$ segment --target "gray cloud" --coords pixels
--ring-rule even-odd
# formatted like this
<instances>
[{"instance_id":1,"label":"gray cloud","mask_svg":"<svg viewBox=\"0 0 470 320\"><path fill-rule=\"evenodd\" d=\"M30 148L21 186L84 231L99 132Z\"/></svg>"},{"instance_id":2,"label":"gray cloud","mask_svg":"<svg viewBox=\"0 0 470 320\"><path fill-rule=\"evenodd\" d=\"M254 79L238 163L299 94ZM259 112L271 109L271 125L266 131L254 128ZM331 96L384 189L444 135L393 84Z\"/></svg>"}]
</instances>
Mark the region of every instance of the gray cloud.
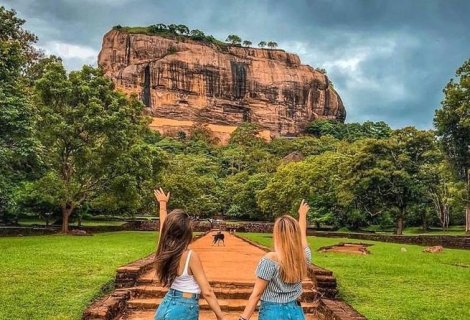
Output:
<instances>
[{"instance_id":1,"label":"gray cloud","mask_svg":"<svg viewBox=\"0 0 470 320\"><path fill-rule=\"evenodd\" d=\"M61 54L68 69L77 69L83 64L94 64L100 48L102 36L114 25L147 25L157 23L183 23L192 28L198 28L223 40L230 33L235 33L256 43L262 40L276 40L281 48L298 53L304 63L325 68L347 107L349 122L371 120L384 120L394 127L412 125L422 128L432 128L432 117L442 98L442 88L453 75L456 68L470 57L470 19L470 1L462 0L297 0L283 1L279 0L235 1L209 0L190 1L184 0L160 1L150 0L80 0L4 0L7 7L16 9L21 17L27 19L27 27L40 37L39 46L51 53Z\"/></svg>"}]
</instances>

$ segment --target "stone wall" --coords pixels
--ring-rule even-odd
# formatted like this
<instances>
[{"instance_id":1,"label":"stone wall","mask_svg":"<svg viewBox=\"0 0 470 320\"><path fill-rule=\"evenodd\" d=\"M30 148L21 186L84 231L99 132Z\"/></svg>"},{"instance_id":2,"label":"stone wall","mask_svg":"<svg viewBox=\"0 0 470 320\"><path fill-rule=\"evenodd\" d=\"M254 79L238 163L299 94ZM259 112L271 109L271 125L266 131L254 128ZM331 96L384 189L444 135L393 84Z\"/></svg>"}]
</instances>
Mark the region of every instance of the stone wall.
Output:
<instances>
[{"instance_id":1,"label":"stone wall","mask_svg":"<svg viewBox=\"0 0 470 320\"><path fill-rule=\"evenodd\" d=\"M308 235L323 237L337 237L355 239L377 241L383 242L398 243L419 245L428 246L435 246L440 245L447 248L470 249L470 236L435 235L416 235L414 236L381 234L371 233L366 233L328 232L308 230Z\"/></svg>"},{"instance_id":2,"label":"stone wall","mask_svg":"<svg viewBox=\"0 0 470 320\"><path fill-rule=\"evenodd\" d=\"M45 228L47 227L32 227L12 226L1 226L0 229L0 237L5 236L25 236L44 235L53 234L59 232L60 230L59 228L51 227Z\"/></svg>"}]
</instances>

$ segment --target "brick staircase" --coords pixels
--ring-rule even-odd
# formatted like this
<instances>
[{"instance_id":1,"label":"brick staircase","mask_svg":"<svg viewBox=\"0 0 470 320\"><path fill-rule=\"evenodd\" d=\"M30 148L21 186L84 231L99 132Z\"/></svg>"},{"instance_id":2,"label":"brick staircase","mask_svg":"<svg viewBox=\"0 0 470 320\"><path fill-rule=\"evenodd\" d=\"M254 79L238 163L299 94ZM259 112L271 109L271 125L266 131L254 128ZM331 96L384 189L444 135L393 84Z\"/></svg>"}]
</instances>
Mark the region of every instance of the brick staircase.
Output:
<instances>
[{"instance_id":1,"label":"brick staircase","mask_svg":"<svg viewBox=\"0 0 470 320\"><path fill-rule=\"evenodd\" d=\"M264 255L267 249L246 239L226 234L226 246L212 246L212 237L208 235L202 235L191 246L198 254L221 307L226 314L228 320L236 320L244 309L252 290L255 279L255 270L260 258ZM96 301L84 311L82 320L153 320L155 312L165 294L167 289L160 286L155 277L154 256L150 255L118 269L115 282L116 288L112 293ZM303 282L303 294L301 298L301 303L308 320L364 320L366 319L344 302L335 299L337 291L336 286L336 280L331 271L311 265L308 271L308 276ZM200 299L200 320L217 319L204 299ZM258 315L257 311L250 319L257 320Z\"/></svg>"},{"instance_id":2,"label":"brick staircase","mask_svg":"<svg viewBox=\"0 0 470 320\"><path fill-rule=\"evenodd\" d=\"M118 319L123 320L153 320L156 309L159 305L167 290L159 285L153 276L153 270L145 275L138 279L136 286L130 289L130 298L127 302L124 314ZM214 290L222 310L227 314L228 319L237 319L244 309L253 287L253 282L239 282L215 281L210 283ZM319 297L311 281L305 280L303 283L304 292L301 298L303 310L308 315L307 319L316 319L315 312L318 305ZM210 319L216 319L215 316L204 299L200 299L200 315L199 319L203 320ZM257 312L251 319L258 319Z\"/></svg>"}]
</instances>

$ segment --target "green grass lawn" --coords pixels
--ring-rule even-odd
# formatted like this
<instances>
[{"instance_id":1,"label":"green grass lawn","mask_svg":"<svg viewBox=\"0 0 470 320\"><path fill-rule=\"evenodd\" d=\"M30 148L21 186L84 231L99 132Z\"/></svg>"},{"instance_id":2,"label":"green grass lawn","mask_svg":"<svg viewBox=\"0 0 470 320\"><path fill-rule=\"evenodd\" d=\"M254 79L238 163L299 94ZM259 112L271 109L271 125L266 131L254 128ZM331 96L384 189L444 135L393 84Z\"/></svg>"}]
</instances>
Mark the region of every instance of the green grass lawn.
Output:
<instances>
[{"instance_id":1,"label":"green grass lawn","mask_svg":"<svg viewBox=\"0 0 470 320\"><path fill-rule=\"evenodd\" d=\"M127 263L138 259L152 252L156 243L156 234L152 232L117 232L113 233L102 233L89 237L79 237L58 235L48 236L17 237L0 238L0 320L65 319L80 319L83 311L93 298L100 295L102 286L114 279L116 268Z\"/></svg>"},{"instance_id":2,"label":"green grass lawn","mask_svg":"<svg viewBox=\"0 0 470 320\"><path fill-rule=\"evenodd\" d=\"M309 237L309 242L313 251L313 262L334 272L337 278L341 297L369 319L391 320L446 319L461 320L470 318L470 251L466 250L446 249L441 254L427 254L422 252L423 247L413 245L395 244L338 238ZM335 244L341 242L361 242L374 244L369 249L372 254L364 256L334 253L320 253L316 251L319 247ZM271 246L272 242L271 234L243 234L243 236L267 246ZM401 252L402 247L406 248L408 252Z\"/></svg>"}]
</instances>

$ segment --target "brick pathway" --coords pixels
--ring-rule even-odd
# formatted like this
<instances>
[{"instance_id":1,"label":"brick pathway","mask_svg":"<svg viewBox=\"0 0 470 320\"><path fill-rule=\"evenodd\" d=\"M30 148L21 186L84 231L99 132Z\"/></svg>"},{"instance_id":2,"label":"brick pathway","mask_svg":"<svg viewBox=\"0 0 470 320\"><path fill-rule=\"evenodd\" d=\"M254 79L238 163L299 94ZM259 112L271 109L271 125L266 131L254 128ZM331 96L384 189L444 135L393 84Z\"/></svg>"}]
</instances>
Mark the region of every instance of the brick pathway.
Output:
<instances>
[{"instance_id":1,"label":"brick pathway","mask_svg":"<svg viewBox=\"0 0 470 320\"><path fill-rule=\"evenodd\" d=\"M227 313L227 320L238 319L245 306L252 289L255 278L255 270L259 260L266 252L232 235L225 233L225 246L213 246L211 233L195 241L190 247L200 256L208 278L212 285L223 311ZM127 312L119 319L124 320L152 320L156 309L167 290L159 285L154 277L155 271L153 270L139 278L138 285L132 290L132 297L127 303ZM314 315L317 305L314 301L316 296L313 290L313 283L307 279L303 282L304 292L302 298L302 305L307 315L307 319L317 319ZM216 319L214 314L210 310L205 300L200 299L200 319ZM257 320L257 313L250 319Z\"/></svg>"}]
</instances>

